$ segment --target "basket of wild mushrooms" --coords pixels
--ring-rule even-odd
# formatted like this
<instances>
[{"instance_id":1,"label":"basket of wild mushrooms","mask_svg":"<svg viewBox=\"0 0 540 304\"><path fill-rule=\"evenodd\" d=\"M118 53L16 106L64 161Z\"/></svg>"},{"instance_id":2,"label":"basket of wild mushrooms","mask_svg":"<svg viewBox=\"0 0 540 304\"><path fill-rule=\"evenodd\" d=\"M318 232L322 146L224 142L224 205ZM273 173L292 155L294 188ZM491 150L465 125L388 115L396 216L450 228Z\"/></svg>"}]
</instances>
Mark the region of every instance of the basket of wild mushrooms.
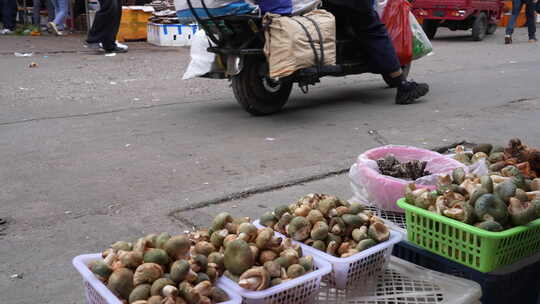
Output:
<instances>
[{"instance_id":1,"label":"basket of wild mushrooms","mask_svg":"<svg viewBox=\"0 0 540 304\"><path fill-rule=\"evenodd\" d=\"M452 174L440 178L436 190L417 189L414 184L407 185L405 198L398 201L398 205L405 209L408 240L445 257L483 272L492 271L499 267L512 263L536 253L540 250L540 179L529 169L520 168L517 163L510 164L481 176L466 173L462 168L455 169Z\"/></svg>"},{"instance_id":2,"label":"basket of wild mushrooms","mask_svg":"<svg viewBox=\"0 0 540 304\"><path fill-rule=\"evenodd\" d=\"M280 234L292 238L294 242L301 245L304 252L320 257L332 265L332 273L329 277L330 286L342 289L352 286L358 290L363 288L370 289L368 282L375 283L378 275L385 267L393 249L393 245L401 240L400 234L389 229L382 219L378 217L358 203L350 203L335 196L324 194L308 194L289 205L280 206L270 212L263 214L255 224L264 227L270 227ZM357 284L360 280L363 284Z\"/></svg>"},{"instance_id":3,"label":"basket of wild mushrooms","mask_svg":"<svg viewBox=\"0 0 540 304\"><path fill-rule=\"evenodd\" d=\"M223 303L232 304L241 303L241 298L226 289L218 280L219 276L223 272L220 257L213 253L213 249L203 242L204 234L196 233L172 236L167 233L157 234L152 234L139 239L134 243L120 241L112 244L110 248L98 254L81 255L74 258L73 264L83 277L87 302L93 304L118 304L122 303L139 304L202 304Z\"/></svg>"},{"instance_id":4,"label":"basket of wild mushrooms","mask_svg":"<svg viewBox=\"0 0 540 304\"><path fill-rule=\"evenodd\" d=\"M321 279L331 271L331 266L325 261L306 254L298 244L294 244L290 238L280 236L269 228L259 228L250 222L249 218L235 220L227 213L221 213L215 218L209 231L210 235L210 242L216 247L223 248L223 264L225 271L221 281L229 289L241 295L244 303L310 303L318 293Z\"/></svg>"},{"instance_id":5,"label":"basket of wild mushrooms","mask_svg":"<svg viewBox=\"0 0 540 304\"><path fill-rule=\"evenodd\" d=\"M244 302L250 303L249 297L264 298L261 294L275 298L281 296L288 297L291 293L301 300L313 297L318 291L321 277L330 272L330 266L325 262L303 254L300 246L293 244L290 239L278 237L272 229L259 229L250 223L250 218L233 219L229 213L221 213L214 220L210 229L172 236L166 233L149 235L139 239L134 243L120 241L115 243L101 254L85 255L75 257L73 263L84 279L86 296L89 303L165 304L188 304L239 303L243 300L238 294L244 295ZM288 289L300 285L306 285L301 294Z\"/></svg>"}]
</instances>

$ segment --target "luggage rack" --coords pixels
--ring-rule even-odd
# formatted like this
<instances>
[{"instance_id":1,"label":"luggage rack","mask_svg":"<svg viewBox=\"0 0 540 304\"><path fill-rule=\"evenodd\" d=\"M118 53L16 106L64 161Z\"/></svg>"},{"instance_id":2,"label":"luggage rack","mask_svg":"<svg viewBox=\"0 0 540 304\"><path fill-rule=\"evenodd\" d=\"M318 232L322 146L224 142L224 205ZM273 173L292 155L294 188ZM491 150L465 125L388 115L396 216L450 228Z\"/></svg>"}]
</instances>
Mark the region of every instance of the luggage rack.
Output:
<instances>
[{"instance_id":1,"label":"luggage rack","mask_svg":"<svg viewBox=\"0 0 540 304\"><path fill-rule=\"evenodd\" d=\"M210 47L207 49L209 52L216 53L226 55L264 55L264 53L262 49L244 49L226 48L214 47Z\"/></svg>"}]
</instances>

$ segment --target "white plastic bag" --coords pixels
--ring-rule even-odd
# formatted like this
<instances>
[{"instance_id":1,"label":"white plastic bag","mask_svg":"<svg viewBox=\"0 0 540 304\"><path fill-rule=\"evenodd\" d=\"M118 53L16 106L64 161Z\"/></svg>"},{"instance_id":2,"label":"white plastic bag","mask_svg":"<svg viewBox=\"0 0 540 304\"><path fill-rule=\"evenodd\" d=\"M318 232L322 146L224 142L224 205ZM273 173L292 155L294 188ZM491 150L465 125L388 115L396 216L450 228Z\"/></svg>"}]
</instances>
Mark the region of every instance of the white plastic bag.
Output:
<instances>
[{"instance_id":1,"label":"white plastic bag","mask_svg":"<svg viewBox=\"0 0 540 304\"><path fill-rule=\"evenodd\" d=\"M186 71L183 76L184 80L193 78L204 75L212 70L212 66L215 60L215 54L207 51L207 48L211 45L208 39L204 30L198 30L193 37L190 52L191 60Z\"/></svg>"},{"instance_id":2,"label":"white plastic bag","mask_svg":"<svg viewBox=\"0 0 540 304\"><path fill-rule=\"evenodd\" d=\"M384 16L383 15L384 10L387 4L388 0L375 0L374 3L375 9L380 17Z\"/></svg>"},{"instance_id":3,"label":"white plastic bag","mask_svg":"<svg viewBox=\"0 0 540 304\"><path fill-rule=\"evenodd\" d=\"M467 168L468 172L476 175L479 176L488 175L489 171L488 165L485 158L482 158L470 165L467 165ZM448 154L448 157L455 159L456 154ZM465 151L468 152L473 152L471 151Z\"/></svg>"},{"instance_id":4,"label":"white plastic bag","mask_svg":"<svg viewBox=\"0 0 540 304\"><path fill-rule=\"evenodd\" d=\"M429 39L425 33L422 27L418 22L416 18L411 11L409 14L409 19L413 35L412 52L413 56L412 60L416 60L433 53L433 47ZM389 0L375 0L375 9L379 15L382 17L387 4Z\"/></svg>"},{"instance_id":5,"label":"white plastic bag","mask_svg":"<svg viewBox=\"0 0 540 304\"><path fill-rule=\"evenodd\" d=\"M433 49L432 44L414 15L410 12L409 18L413 35L413 60L421 58L432 53Z\"/></svg>"}]
</instances>

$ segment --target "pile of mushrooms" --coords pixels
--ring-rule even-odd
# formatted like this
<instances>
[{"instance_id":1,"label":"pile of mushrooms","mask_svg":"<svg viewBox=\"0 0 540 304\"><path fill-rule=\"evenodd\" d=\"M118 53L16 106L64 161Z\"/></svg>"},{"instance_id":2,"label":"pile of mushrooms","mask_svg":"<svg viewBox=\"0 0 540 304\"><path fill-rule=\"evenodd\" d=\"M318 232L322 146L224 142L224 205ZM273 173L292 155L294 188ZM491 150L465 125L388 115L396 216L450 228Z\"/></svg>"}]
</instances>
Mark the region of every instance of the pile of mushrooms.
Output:
<instances>
[{"instance_id":1,"label":"pile of mushrooms","mask_svg":"<svg viewBox=\"0 0 540 304\"><path fill-rule=\"evenodd\" d=\"M533 179L540 176L540 150L528 147L518 138L514 138L509 141L506 147L485 143L476 145L472 148L472 152L467 152L463 146L457 146L455 150L455 159L467 165L473 164L479 161L485 161L488 166L490 172L499 173L504 168L508 166L513 166L517 167L525 178Z\"/></svg>"},{"instance_id":2,"label":"pile of mushrooms","mask_svg":"<svg viewBox=\"0 0 540 304\"><path fill-rule=\"evenodd\" d=\"M219 265L212 260L204 243L197 241L199 234L171 236L165 232L158 235L152 234L138 240L134 244L122 241L117 242L102 253L103 259L90 264L91 271L117 296L125 303L136 304L209 304L227 301L229 297L225 291L213 285L220 274Z\"/></svg>"},{"instance_id":3,"label":"pile of mushrooms","mask_svg":"<svg viewBox=\"0 0 540 304\"><path fill-rule=\"evenodd\" d=\"M292 238L292 239L306 244L334 256L343 258L351 256L387 240L390 238L390 232L384 221L359 203L349 203L335 196L324 194L309 194L302 197L292 204L277 207L274 211L265 213L260 219L260 224Z\"/></svg>"},{"instance_id":4,"label":"pile of mushrooms","mask_svg":"<svg viewBox=\"0 0 540 304\"><path fill-rule=\"evenodd\" d=\"M495 232L526 224L540 218L540 178L531 179L526 177L521 170L514 166L506 166L500 170L500 173L492 173L482 176L477 176L473 174L466 174L463 168L456 168L451 175L439 178L437 190L417 189L414 184L409 184L406 189L405 194L407 202L416 206L462 222L476 226L483 229Z\"/></svg>"},{"instance_id":5,"label":"pile of mushrooms","mask_svg":"<svg viewBox=\"0 0 540 304\"><path fill-rule=\"evenodd\" d=\"M221 213L215 218L209 231L210 235L210 243L218 250L223 262L224 275L236 282L243 288L254 291L260 291L306 274L314 269L313 256L303 256L301 247L293 243L291 239L277 237L272 229L267 228L259 229L251 223L248 218L234 220L229 213Z\"/></svg>"},{"instance_id":6,"label":"pile of mushrooms","mask_svg":"<svg viewBox=\"0 0 540 304\"><path fill-rule=\"evenodd\" d=\"M221 213L214 218L211 228L173 237L166 233L149 235L138 240L134 244L122 241L116 243L102 253L103 260L96 261L89 266L92 272L117 296L125 303L138 304L209 304L227 301L228 297L225 291L213 285L222 274L237 282L242 287L249 290L260 291L305 274L314 269L313 256L303 256L301 247L288 238L277 237L272 229L267 228L259 229L250 223L250 218L233 219L229 213Z\"/></svg>"}]
</instances>

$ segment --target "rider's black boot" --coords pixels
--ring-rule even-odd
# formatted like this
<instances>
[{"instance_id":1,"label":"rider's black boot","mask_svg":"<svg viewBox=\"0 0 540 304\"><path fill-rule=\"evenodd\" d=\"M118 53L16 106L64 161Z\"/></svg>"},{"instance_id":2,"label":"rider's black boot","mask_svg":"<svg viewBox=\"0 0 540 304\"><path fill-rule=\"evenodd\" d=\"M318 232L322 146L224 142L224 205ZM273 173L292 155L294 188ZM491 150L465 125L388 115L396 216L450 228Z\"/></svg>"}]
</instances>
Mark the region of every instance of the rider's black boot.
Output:
<instances>
[{"instance_id":1,"label":"rider's black boot","mask_svg":"<svg viewBox=\"0 0 540 304\"><path fill-rule=\"evenodd\" d=\"M419 98L425 95L429 92L429 86L425 83L418 83L404 80L398 87L396 96L395 100L396 104L410 104Z\"/></svg>"}]
</instances>

